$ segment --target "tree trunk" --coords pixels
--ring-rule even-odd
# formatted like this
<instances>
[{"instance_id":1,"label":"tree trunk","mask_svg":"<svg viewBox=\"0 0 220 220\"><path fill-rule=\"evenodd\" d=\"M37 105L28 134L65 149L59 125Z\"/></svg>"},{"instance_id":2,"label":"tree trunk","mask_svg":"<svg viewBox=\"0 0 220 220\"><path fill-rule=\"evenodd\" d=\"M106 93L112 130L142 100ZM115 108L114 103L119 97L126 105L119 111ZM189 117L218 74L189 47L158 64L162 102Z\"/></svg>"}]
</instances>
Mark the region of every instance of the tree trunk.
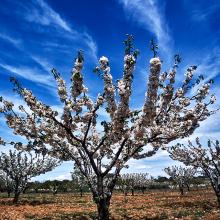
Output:
<instances>
[{"instance_id":1,"label":"tree trunk","mask_svg":"<svg viewBox=\"0 0 220 220\"><path fill-rule=\"evenodd\" d=\"M11 192L9 191L6 193L8 194L8 198L10 198L10 196Z\"/></svg>"},{"instance_id":2,"label":"tree trunk","mask_svg":"<svg viewBox=\"0 0 220 220\"><path fill-rule=\"evenodd\" d=\"M14 197L13 202L14 204L18 203L19 195L20 197L21 190L19 190L19 182L16 182L15 188L14 191Z\"/></svg>"},{"instance_id":3,"label":"tree trunk","mask_svg":"<svg viewBox=\"0 0 220 220\"><path fill-rule=\"evenodd\" d=\"M104 191L107 189L104 189L104 181L103 183L104 178L100 176L97 179L97 191L94 193L93 194L94 201L96 202L98 214L98 220L109 220L110 215L109 210L110 202L112 194L113 188L114 188L114 184L108 189L111 191Z\"/></svg>"},{"instance_id":4,"label":"tree trunk","mask_svg":"<svg viewBox=\"0 0 220 220\"><path fill-rule=\"evenodd\" d=\"M189 190L190 192L190 189L189 184L186 184L188 192Z\"/></svg>"},{"instance_id":5,"label":"tree trunk","mask_svg":"<svg viewBox=\"0 0 220 220\"><path fill-rule=\"evenodd\" d=\"M218 206L220 209L220 195L218 193L217 198Z\"/></svg>"},{"instance_id":6,"label":"tree trunk","mask_svg":"<svg viewBox=\"0 0 220 220\"><path fill-rule=\"evenodd\" d=\"M18 201L20 193L19 192L15 192L13 202L14 204L18 203Z\"/></svg>"},{"instance_id":7,"label":"tree trunk","mask_svg":"<svg viewBox=\"0 0 220 220\"><path fill-rule=\"evenodd\" d=\"M134 196L134 189L132 187L131 192L132 192L132 196Z\"/></svg>"},{"instance_id":8,"label":"tree trunk","mask_svg":"<svg viewBox=\"0 0 220 220\"><path fill-rule=\"evenodd\" d=\"M110 199L100 199L100 200L97 204L98 216L98 220L109 220L110 215L109 212Z\"/></svg>"},{"instance_id":9,"label":"tree trunk","mask_svg":"<svg viewBox=\"0 0 220 220\"><path fill-rule=\"evenodd\" d=\"M80 194L81 198L83 195L83 191L84 190L80 189Z\"/></svg>"},{"instance_id":10,"label":"tree trunk","mask_svg":"<svg viewBox=\"0 0 220 220\"><path fill-rule=\"evenodd\" d=\"M26 194L27 188L26 186L22 193L25 194Z\"/></svg>"},{"instance_id":11,"label":"tree trunk","mask_svg":"<svg viewBox=\"0 0 220 220\"><path fill-rule=\"evenodd\" d=\"M179 188L181 195L184 195L183 187L179 185Z\"/></svg>"}]
</instances>

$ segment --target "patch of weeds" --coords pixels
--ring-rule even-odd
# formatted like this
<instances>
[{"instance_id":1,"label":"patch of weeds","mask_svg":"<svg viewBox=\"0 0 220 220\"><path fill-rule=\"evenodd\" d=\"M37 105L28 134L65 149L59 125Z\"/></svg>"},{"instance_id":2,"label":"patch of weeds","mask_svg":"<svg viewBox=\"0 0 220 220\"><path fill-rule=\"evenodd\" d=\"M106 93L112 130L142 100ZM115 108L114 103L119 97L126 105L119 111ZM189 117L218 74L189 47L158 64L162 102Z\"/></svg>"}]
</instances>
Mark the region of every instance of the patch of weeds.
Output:
<instances>
[{"instance_id":1,"label":"patch of weeds","mask_svg":"<svg viewBox=\"0 0 220 220\"><path fill-rule=\"evenodd\" d=\"M194 212L194 216L193 220L199 220L203 215L204 217L205 212L201 210L197 210Z\"/></svg>"},{"instance_id":2,"label":"patch of weeds","mask_svg":"<svg viewBox=\"0 0 220 220\"><path fill-rule=\"evenodd\" d=\"M6 193L0 193L0 198L7 198L11 198L7 196L9 195Z\"/></svg>"},{"instance_id":3,"label":"patch of weeds","mask_svg":"<svg viewBox=\"0 0 220 220\"><path fill-rule=\"evenodd\" d=\"M120 208L116 208L115 211L118 212L124 212L125 210L125 208L124 208L118 207Z\"/></svg>"},{"instance_id":4,"label":"patch of weeds","mask_svg":"<svg viewBox=\"0 0 220 220\"><path fill-rule=\"evenodd\" d=\"M78 205L78 203L83 204L88 202L84 200L77 200L73 203L77 203Z\"/></svg>"},{"instance_id":5,"label":"patch of weeds","mask_svg":"<svg viewBox=\"0 0 220 220\"><path fill-rule=\"evenodd\" d=\"M88 215L91 219L96 220L98 217L96 212L90 212L92 213L88 213Z\"/></svg>"},{"instance_id":6,"label":"patch of weeds","mask_svg":"<svg viewBox=\"0 0 220 220\"><path fill-rule=\"evenodd\" d=\"M36 219L36 216L32 214L27 213L27 214L24 215L25 219L29 220L34 219Z\"/></svg>"},{"instance_id":7,"label":"patch of weeds","mask_svg":"<svg viewBox=\"0 0 220 220\"><path fill-rule=\"evenodd\" d=\"M52 220L52 218L50 217L43 217L38 220Z\"/></svg>"},{"instance_id":8,"label":"patch of weeds","mask_svg":"<svg viewBox=\"0 0 220 220\"><path fill-rule=\"evenodd\" d=\"M180 210L179 212L175 212L174 215L175 218L180 218L188 216L192 214L189 210Z\"/></svg>"},{"instance_id":9,"label":"patch of weeds","mask_svg":"<svg viewBox=\"0 0 220 220\"><path fill-rule=\"evenodd\" d=\"M206 201L202 201L200 202L200 206L203 210L207 211L211 211L213 208L213 204L209 201L204 200Z\"/></svg>"},{"instance_id":10,"label":"patch of weeds","mask_svg":"<svg viewBox=\"0 0 220 220\"><path fill-rule=\"evenodd\" d=\"M143 205L138 207L134 207L131 209L136 210L141 210L145 208L145 206Z\"/></svg>"},{"instance_id":11,"label":"patch of weeds","mask_svg":"<svg viewBox=\"0 0 220 220\"><path fill-rule=\"evenodd\" d=\"M164 220L168 219L168 217L167 213L163 212L162 212L159 218L160 220Z\"/></svg>"},{"instance_id":12,"label":"patch of weeds","mask_svg":"<svg viewBox=\"0 0 220 220\"><path fill-rule=\"evenodd\" d=\"M0 200L0 205L6 205L10 206L14 205L11 200L5 200L7 201L2 200L1 202Z\"/></svg>"},{"instance_id":13,"label":"patch of weeds","mask_svg":"<svg viewBox=\"0 0 220 220\"><path fill-rule=\"evenodd\" d=\"M24 216L26 220L50 220L55 219L49 216L45 216L43 217L30 214L25 214Z\"/></svg>"},{"instance_id":14,"label":"patch of weeds","mask_svg":"<svg viewBox=\"0 0 220 220\"><path fill-rule=\"evenodd\" d=\"M31 201L24 199L26 200L22 199L20 202L21 206L22 205L28 204L34 206L45 204L52 204L56 202L50 200L44 199L46 200L42 199L44 200L36 200L36 199Z\"/></svg>"},{"instance_id":15,"label":"patch of weeds","mask_svg":"<svg viewBox=\"0 0 220 220\"><path fill-rule=\"evenodd\" d=\"M124 203L127 203L128 201L127 195L125 198L124 196Z\"/></svg>"},{"instance_id":16,"label":"patch of weeds","mask_svg":"<svg viewBox=\"0 0 220 220\"><path fill-rule=\"evenodd\" d=\"M145 217L144 220L165 220L169 219L168 215L164 212L161 213L161 214L154 217Z\"/></svg>"},{"instance_id":17,"label":"patch of weeds","mask_svg":"<svg viewBox=\"0 0 220 220\"><path fill-rule=\"evenodd\" d=\"M28 220L86 220L90 219L83 215L85 213L67 213L61 212L63 213L59 213L56 215L51 215L45 216L41 217L43 216L38 216L29 214L25 214L25 219Z\"/></svg>"},{"instance_id":18,"label":"patch of weeds","mask_svg":"<svg viewBox=\"0 0 220 220\"><path fill-rule=\"evenodd\" d=\"M92 217L92 219L96 219L96 215L95 217L93 212L87 213L81 212L79 213L59 213L58 218L56 219L63 220L90 220Z\"/></svg>"}]
</instances>

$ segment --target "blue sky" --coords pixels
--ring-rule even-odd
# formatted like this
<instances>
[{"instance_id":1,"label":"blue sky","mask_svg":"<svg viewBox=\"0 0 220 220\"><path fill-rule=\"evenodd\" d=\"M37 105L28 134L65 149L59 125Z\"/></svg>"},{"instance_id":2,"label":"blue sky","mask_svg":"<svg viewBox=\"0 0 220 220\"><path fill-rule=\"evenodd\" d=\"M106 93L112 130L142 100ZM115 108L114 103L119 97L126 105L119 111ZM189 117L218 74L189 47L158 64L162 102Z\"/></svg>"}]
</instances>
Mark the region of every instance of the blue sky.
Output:
<instances>
[{"instance_id":1,"label":"blue sky","mask_svg":"<svg viewBox=\"0 0 220 220\"><path fill-rule=\"evenodd\" d=\"M89 89L90 94L93 98L101 91L102 83L92 72L93 68L97 65L98 58L103 55L109 57L113 76L115 80L121 77L123 64L123 41L127 33L134 35L136 47L142 52L136 65L133 93L131 103L133 108L142 107L148 73L148 64L152 54L149 48L149 40L154 37L159 45L159 55L163 61L163 69L169 70L172 64L173 55L177 53L181 54L182 60L177 77L179 84L182 80L186 69L188 65L198 65L197 75L203 74L206 80L213 78L215 82L212 91L218 96L220 89L219 85L220 79L220 13L220 2L216 0L199 0L195 1L187 0L176 1L172 0L110 0L106 1L96 0L65 1L55 0L34 0L30 1L20 0L2 0L0 10L0 94L10 100L14 101L17 106L22 103L19 97L12 92L12 86L9 82L9 76L15 76L26 87L32 90L36 96L47 104L51 105L56 109L60 109L60 103L56 93L56 85L49 70L54 67L59 71L69 84L70 74L74 58L78 49L84 49L85 63L84 71L85 83ZM164 175L162 169L167 166L176 163L172 161L164 151L159 151L153 158L130 162L130 168L124 172L149 172L152 176ZM214 139L220 137L219 113L200 124L200 128L189 138L193 139L197 136L201 137L205 143L208 137ZM55 170L36 179L42 180L49 178L56 178L61 179L70 177L69 172L72 168L72 162L66 162ZM15 137L5 124L3 118L0 118L0 135L9 139L23 140L19 137ZM214 107L219 106L219 99Z\"/></svg>"}]
</instances>

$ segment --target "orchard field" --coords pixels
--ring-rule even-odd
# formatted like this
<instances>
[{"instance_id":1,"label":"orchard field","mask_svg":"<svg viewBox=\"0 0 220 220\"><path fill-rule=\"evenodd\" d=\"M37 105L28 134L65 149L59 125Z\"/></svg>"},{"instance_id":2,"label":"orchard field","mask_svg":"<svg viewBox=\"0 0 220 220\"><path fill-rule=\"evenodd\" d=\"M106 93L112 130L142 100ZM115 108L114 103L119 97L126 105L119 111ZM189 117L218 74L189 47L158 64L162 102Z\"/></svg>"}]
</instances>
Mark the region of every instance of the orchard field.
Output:
<instances>
[{"instance_id":1,"label":"orchard field","mask_svg":"<svg viewBox=\"0 0 220 220\"><path fill-rule=\"evenodd\" d=\"M117 192L113 196L110 207L111 219L118 220L138 219L153 220L176 219L195 220L199 219L206 220L216 220L220 219L220 212L217 207L216 197L212 191L213 190L201 189L191 191L182 196L176 191L149 191L144 194L140 193L137 193L133 196L129 195L125 197L123 194ZM0 220L31 220L29 219L37 220L47 220L54 219L58 220L65 219L81 219L83 220L96 219L96 206L92 199L91 194L87 193L82 197L75 193L68 193L55 195L51 194L30 193L28 194L22 194L20 202L16 205L12 205L12 199L7 198L5 194L1 194L0 203Z\"/></svg>"}]
</instances>

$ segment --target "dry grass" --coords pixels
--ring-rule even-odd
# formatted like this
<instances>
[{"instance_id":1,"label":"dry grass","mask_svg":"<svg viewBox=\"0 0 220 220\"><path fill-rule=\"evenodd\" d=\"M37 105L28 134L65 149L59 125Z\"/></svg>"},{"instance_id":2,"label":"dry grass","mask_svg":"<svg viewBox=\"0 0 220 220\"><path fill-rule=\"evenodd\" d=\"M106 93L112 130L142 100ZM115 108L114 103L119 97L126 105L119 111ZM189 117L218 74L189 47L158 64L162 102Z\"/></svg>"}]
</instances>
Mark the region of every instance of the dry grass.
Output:
<instances>
[{"instance_id":1,"label":"dry grass","mask_svg":"<svg viewBox=\"0 0 220 220\"><path fill-rule=\"evenodd\" d=\"M211 190L202 190L198 191L192 191L181 197L178 192L163 192L159 191L149 192L145 194L140 194L133 196L128 196L125 198L122 194L116 193L113 197L111 205L111 213L112 219L118 220L131 219L159 220L172 219L199 220L197 219L208 220L216 220L220 219L220 210L218 210L215 197ZM31 219L36 220L65 219L96 219L96 207L92 200L91 195L87 194L81 198L77 195L71 194L59 194L55 196L47 194L30 194L26 195L22 195L22 199L18 205L12 205L12 199L4 198L0 198L0 220L16 220Z\"/></svg>"}]
</instances>

